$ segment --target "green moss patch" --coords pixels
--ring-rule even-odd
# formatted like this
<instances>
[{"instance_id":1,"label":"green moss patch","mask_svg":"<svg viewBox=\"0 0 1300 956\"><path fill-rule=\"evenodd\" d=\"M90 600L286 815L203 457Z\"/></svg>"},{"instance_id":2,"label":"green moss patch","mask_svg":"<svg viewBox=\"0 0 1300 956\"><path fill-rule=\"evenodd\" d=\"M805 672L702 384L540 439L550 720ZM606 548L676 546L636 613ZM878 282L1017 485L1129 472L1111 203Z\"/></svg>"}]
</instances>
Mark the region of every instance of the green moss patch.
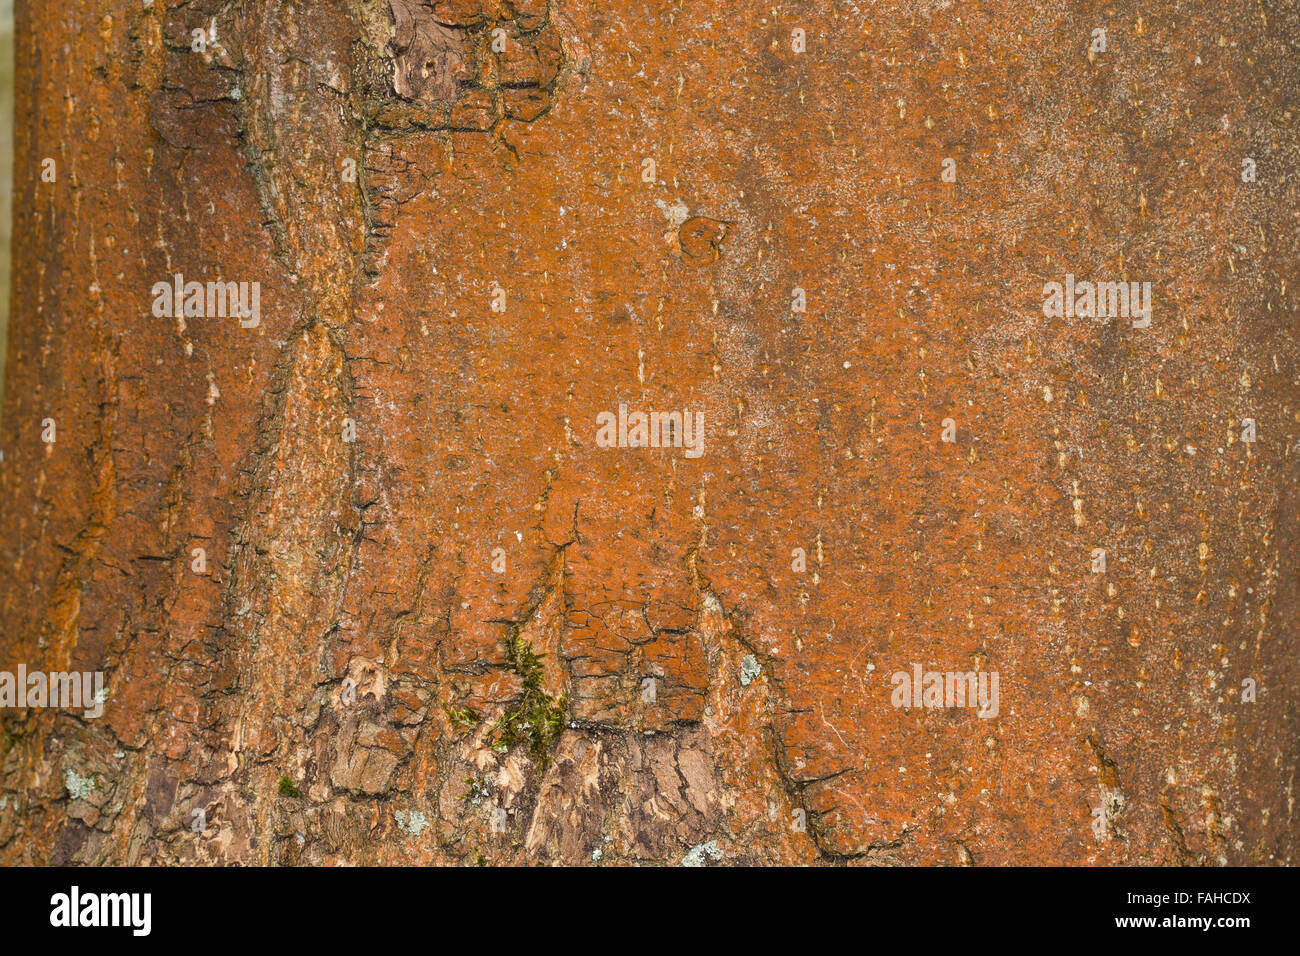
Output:
<instances>
[{"instance_id":1,"label":"green moss patch","mask_svg":"<svg viewBox=\"0 0 1300 956\"><path fill-rule=\"evenodd\" d=\"M556 699L547 694L543 688L542 657L533 651L530 643L520 638L516 627L506 639L507 664L522 678L523 692L517 706L508 709L494 729L495 747L506 752L520 746L543 767L550 764L550 752L563 729L568 708L567 693Z\"/></svg>"}]
</instances>

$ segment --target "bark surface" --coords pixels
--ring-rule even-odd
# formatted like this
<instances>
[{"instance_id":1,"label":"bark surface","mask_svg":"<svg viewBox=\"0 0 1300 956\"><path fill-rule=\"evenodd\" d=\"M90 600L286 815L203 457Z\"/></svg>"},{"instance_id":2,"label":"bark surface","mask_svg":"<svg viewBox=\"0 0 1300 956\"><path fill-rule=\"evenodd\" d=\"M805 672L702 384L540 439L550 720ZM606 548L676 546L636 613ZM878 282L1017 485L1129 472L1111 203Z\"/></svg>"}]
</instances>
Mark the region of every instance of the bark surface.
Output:
<instances>
[{"instance_id":1,"label":"bark surface","mask_svg":"<svg viewBox=\"0 0 1300 956\"><path fill-rule=\"evenodd\" d=\"M0 709L0 863L1073 863L1295 863L1294 785L1300 752L1300 403L1296 311L1300 11L1293 3L1045 2L594 3L583 0L33 0L18 9L14 292L0 447L0 670L103 671L108 695L98 720L67 708ZM597 416L620 408L703 413L704 451L598 446ZM1044 315L1044 283L1078 280L1151 283L1152 322ZM894 674L924 671L998 673L998 711L896 705ZM260 316L154 315L155 284L184 281L260 282Z\"/></svg>"}]
</instances>

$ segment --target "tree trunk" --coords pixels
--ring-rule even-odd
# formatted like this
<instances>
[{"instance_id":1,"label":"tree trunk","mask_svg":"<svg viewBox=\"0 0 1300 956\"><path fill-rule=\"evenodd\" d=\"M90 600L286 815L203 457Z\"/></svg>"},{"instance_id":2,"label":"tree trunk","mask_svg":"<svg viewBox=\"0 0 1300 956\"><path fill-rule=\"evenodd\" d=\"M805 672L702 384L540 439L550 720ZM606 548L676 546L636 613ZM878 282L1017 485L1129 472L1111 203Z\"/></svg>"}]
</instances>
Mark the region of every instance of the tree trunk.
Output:
<instances>
[{"instance_id":1,"label":"tree trunk","mask_svg":"<svg viewBox=\"0 0 1300 956\"><path fill-rule=\"evenodd\" d=\"M104 674L103 709L19 702L0 713L0 863L1292 863L1298 846L1293 796L1300 732L1296 129L1299 19L1287 4L1253 1L1197 14L1176 3L815 3L777 10L735 1L638 5L549 0L33 0L18 8L14 283L0 462L0 669ZM1088 315L1083 283L1125 283L1110 290Z\"/></svg>"}]
</instances>

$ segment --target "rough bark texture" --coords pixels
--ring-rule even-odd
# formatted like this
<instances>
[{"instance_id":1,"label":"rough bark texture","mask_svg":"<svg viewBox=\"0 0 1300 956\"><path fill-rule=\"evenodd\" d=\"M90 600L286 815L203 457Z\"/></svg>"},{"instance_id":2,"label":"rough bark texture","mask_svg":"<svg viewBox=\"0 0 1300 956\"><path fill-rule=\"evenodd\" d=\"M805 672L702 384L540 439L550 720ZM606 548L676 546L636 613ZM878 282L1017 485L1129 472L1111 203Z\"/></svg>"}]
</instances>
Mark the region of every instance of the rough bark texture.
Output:
<instances>
[{"instance_id":1,"label":"rough bark texture","mask_svg":"<svg viewBox=\"0 0 1300 956\"><path fill-rule=\"evenodd\" d=\"M0 710L0 861L11 863L1293 863L1297 850L1300 376L1296 335L1300 12L1289 0L1097 2L596 3L585 0L34 0L18 9L15 284L0 463L0 669L104 671L109 695L98 720L64 709ZM1153 322L1044 317L1044 285L1065 275L1152 283ZM597 447L596 416L619 407L704 412L705 450ZM893 706L891 675L912 668L1000 673L1000 712ZM151 287L173 277L261 282L261 319L153 316Z\"/></svg>"}]
</instances>

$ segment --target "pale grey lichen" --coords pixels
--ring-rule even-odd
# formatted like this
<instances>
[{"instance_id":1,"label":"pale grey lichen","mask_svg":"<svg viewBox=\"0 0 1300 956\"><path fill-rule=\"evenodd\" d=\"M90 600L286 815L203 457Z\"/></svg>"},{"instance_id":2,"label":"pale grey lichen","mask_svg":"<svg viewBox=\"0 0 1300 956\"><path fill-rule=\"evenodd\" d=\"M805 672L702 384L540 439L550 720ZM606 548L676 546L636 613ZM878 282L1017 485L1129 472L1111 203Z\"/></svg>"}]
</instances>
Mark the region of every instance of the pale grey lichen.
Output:
<instances>
[{"instance_id":1,"label":"pale grey lichen","mask_svg":"<svg viewBox=\"0 0 1300 956\"><path fill-rule=\"evenodd\" d=\"M418 837L429 824L424 814L418 811L397 810L394 815L398 828L412 837Z\"/></svg>"},{"instance_id":2,"label":"pale grey lichen","mask_svg":"<svg viewBox=\"0 0 1300 956\"><path fill-rule=\"evenodd\" d=\"M65 768L65 783L70 796L74 799L86 799L95 788L94 776L83 777L71 768Z\"/></svg>"},{"instance_id":3,"label":"pale grey lichen","mask_svg":"<svg viewBox=\"0 0 1300 956\"><path fill-rule=\"evenodd\" d=\"M748 654L741 660L740 675L740 681L743 686L748 686L752 681L758 677L761 672L761 667L754 655Z\"/></svg>"},{"instance_id":4,"label":"pale grey lichen","mask_svg":"<svg viewBox=\"0 0 1300 956\"><path fill-rule=\"evenodd\" d=\"M672 204L667 203L661 199L657 199L656 204L667 220L670 228L677 229L689 218L689 209L683 201L677 198Z\"/></svg>"},{"instance_id":5,"label":"pale grey lichen","mask_svg":"<svg viewBox=\"0 0 1300 956\"><path fill-rule=\"evenodd\" d=\"M683 859L681 865L685 867L702 867L706 861L718 862L722 860L722 852L715 841L709 841L693 847Z\"/></svg>"},{"instance_id":6,"label":"pale grey lichen","mask_svg":"<svg viewBox=\"0 0 1300 956\"><path fill-rule=\"evenodd\" d=\"M491 792L486 781L475 778L466 778L464 782L469 784L470 790L464 799L476 806L480 804L483 800L491 796ZM510 748L506 747L502 752L508 752Z\"/></svg>"}]
</instances>

